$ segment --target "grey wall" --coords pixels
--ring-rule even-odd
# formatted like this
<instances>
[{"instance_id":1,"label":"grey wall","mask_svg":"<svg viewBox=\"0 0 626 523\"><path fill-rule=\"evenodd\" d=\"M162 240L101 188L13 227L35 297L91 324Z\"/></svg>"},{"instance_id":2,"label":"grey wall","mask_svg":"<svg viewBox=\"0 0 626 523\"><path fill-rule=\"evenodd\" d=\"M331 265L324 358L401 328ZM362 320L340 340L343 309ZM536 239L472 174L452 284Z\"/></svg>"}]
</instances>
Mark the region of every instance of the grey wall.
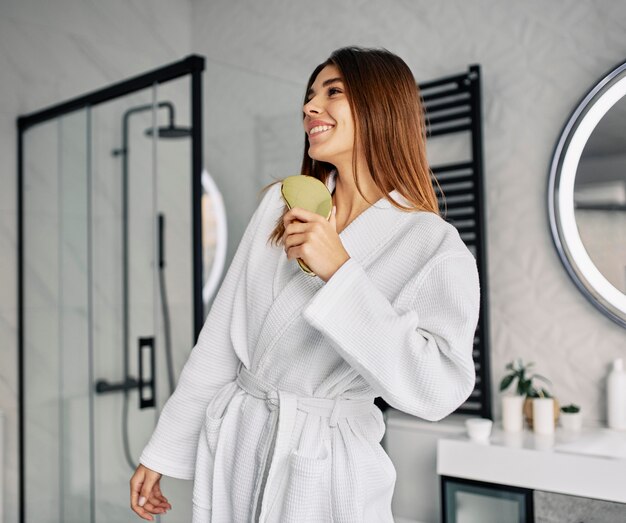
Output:
<instances>
[{"instance_id":1,"label":"grey wall","mask_svg":"<svg viewBox=\"0 0 626 523\"><path fill-rule=\"evenodd\" d=\"M492 379L496 417L500 412L497 390L506 363L517 357L536 362L536 371L554 381L553 391L561 403L580 403L589 422L601 423L605 418L604 377L611 359L626 355L626 332L598 312L575 287L564 270L552 244L547 216L547 175L552 152L562 128L577 102L610 68L626 59L626 3L617 1L588 2L531 0L526 2L472 1L319 1L313 4L276 0L271 1L209 2L194 0L193 49L207 57L206 93L207 159L211 171L224 188L228 204L244 217L256 200L256 191L262 182L299 172L303 136L298 113L308 75L333 49L350 44L385 47L404 58L420 82L465 70L468 64L480 63L483 75L485 163L492 355ZM245 219L231 223L232 249L245 225Z\"/></svg>"},{"instance_id":2,"label":"grey wall","mask_svg":"<svg viewBox=\"0 0 626 523\"><path fill-rule=\"evenodd\" d=\"M7 414L4 521L17 521L17 423L16 192L15 117L181 58L192 51L207 56L205 80L205 164L222 188L229 219L229 260L257 201L258 189L272 179L298 173L303 137L298 116L304 87L310 71L334 49L347 44L383 46L405 58L419 81L463 71L469 63L481 63L483 74L485 159L493 380L494 393L506 363L517 356L536 361L537 371L553 379L555 395L563 402L580 402L588 419L601 423L605 417L603 378L611 359L626 355L626 333L591 306L569 280L552 246L546 214L546 179L552 150L562 126L576 102L609 68L626 58L626 4L620 1L582 2L561 0L514 2L450 0L438 3L430 1L263 1L193 0L189 2L118 1L90 4L68 0L49 2L3 0L0 9L0 260L0 406Z\"/></svg>"}]
</instances>

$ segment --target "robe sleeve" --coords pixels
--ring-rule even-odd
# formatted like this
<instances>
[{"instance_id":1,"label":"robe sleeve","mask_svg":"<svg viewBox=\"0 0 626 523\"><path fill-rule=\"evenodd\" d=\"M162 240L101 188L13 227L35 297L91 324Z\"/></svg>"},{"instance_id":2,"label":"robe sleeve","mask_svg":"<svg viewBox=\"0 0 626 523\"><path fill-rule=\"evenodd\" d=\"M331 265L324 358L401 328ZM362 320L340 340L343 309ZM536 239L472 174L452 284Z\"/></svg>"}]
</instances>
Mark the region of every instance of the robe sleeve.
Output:
<instances>
[{"instance_id":1,"label":"robe sleeve","mask_svg":"<svg viewBox=\"0 0 626 523\"><path fill-rule=\"evenodd\" d=\"M217 391L235 378L240 360L234 350L230 335L233 306L236 300L237 283L243 275L255 234L257 234L264 212L272 198L276 198L276 187L271 187L255 211L246 229L196 342L182 370L175 390L163 407L156 428L138 460L141 464L164 475L182 479L193 479L194 475L198 440L206 409Z\"/></svg>"},{"instance_id":2,"label":"robe sleeve","mask_svg":"<svg viewBox=\"0 0 626 523\"><path fill-rule=\"evenodd\" d=\"M475 385L475 369L472 356L474 335L478 319L480 289L475 259L468 253L443 253L435 257L405 285L400 293L403 306L394 306L374 284L358 262L350 257L314 296L303 311L304 318L331 341L336 351L368 382L375 392L394 408L430 421L438 421L456 410L470 395Z\"/></svg>"}]
</instances>

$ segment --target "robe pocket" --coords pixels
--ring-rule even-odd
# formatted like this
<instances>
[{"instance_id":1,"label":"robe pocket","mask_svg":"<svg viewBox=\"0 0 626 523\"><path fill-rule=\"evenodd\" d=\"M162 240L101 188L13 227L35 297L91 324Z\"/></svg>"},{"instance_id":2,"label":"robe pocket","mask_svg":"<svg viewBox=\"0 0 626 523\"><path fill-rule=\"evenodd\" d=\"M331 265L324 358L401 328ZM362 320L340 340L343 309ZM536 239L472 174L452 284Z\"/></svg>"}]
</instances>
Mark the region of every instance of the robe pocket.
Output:
<instances>
[{"instance_id":1,"label":"robe pocket","mask_svg":"<svg viewBox=\"0 0 626 523\"><path fill-rule=\"evenodd\" d=\"M318 457L307 456L295 450L289 455L286 485L283 499L278 503L281 507L279 521L283 523L316 523L332 521L330 487L331 471L330 442L325 440L323 449Z\"/></svg>"},{"instance_id":2,"label":"robe pocket","mask_svg":"<svg viewBox=\"0 0 626 523\"><path fill-rule=\"evenodd\" d=\"M229 382L218 390L213 399L210 401L205 410L204 425L207 439L209 443L209 449L214 452L216 440L234 394L238 387L235 382Z\"/></svg>"}]
</instances>

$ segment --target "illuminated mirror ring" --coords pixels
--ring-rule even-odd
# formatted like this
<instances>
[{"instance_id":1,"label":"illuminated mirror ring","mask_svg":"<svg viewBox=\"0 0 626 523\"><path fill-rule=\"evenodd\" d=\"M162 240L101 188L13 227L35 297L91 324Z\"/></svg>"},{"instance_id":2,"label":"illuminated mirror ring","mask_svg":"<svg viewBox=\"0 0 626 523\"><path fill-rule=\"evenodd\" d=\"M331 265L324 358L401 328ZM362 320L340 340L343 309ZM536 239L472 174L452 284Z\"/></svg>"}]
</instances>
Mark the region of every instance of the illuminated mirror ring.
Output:
<instances>
[{"instance_id":1,"label":"illuminated mirror ring","mask_svg":"<svg viewBox=\"0 0 626 523\"><path fill-rule=\"evenodd\" d=\"M626 328L626 295L612 284L598 269L590 257L581 239L575 219L574 183L582 152L591 134L604 116L626 93L626 62L611 71L583 98L567 122L556 146L550 169L548 187L548 211L553 240L559 255L568 273L578 287L591 303L611 319Z\"/></svg>"},{"instance_id":2,"label":"illuminated mirror ring","mask_svg":"<svg viewBox=\"0 0 626 523\"><path fill-rule=\"evenodd\" d=\"M201 206L202 210L202 248L203 270L202 298L205 318L208 313L210 303L216 292L221 279L225 264L227 245L227 221L225 207L221 193L216 183L205 167L202 172L201 178L202 196Z\"/></svg>"}]
</instances>

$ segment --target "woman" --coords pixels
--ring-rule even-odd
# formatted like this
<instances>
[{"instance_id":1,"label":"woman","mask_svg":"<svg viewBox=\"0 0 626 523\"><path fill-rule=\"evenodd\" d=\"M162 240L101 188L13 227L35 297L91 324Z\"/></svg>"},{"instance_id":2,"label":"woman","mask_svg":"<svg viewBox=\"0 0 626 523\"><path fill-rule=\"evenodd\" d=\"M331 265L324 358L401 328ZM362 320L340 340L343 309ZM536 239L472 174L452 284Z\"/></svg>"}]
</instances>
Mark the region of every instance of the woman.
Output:
<instances>
[{"instance_id":1,"label":"woman","mask_svg":"<svg viewBox=\"0 0 626 523\"><path fill-rule=\"evenodd\" d=\"M144 520L172 508L158 487L161 475L193 480L193 522L392 522L391 501L396 478L395 468L379 443L385 430L382 413L372 402L378 395L395 408L428 420L440 420L461 405L473 390L475 378L472 350L479 309L479 284L475 261L454 227L440 217L427 163L422 109L415 81L406 63L388 51L350 47L337 50L310 75L303 111L305 147L301 173L319 178L332 191L334 209L329 220L300 208L286 209L277 183L269 188L251 220L173 395L167 402L131 482L131 506ZM295 261L300 257L317 276L306 275Z\"/></svg>"}]
</instances>

